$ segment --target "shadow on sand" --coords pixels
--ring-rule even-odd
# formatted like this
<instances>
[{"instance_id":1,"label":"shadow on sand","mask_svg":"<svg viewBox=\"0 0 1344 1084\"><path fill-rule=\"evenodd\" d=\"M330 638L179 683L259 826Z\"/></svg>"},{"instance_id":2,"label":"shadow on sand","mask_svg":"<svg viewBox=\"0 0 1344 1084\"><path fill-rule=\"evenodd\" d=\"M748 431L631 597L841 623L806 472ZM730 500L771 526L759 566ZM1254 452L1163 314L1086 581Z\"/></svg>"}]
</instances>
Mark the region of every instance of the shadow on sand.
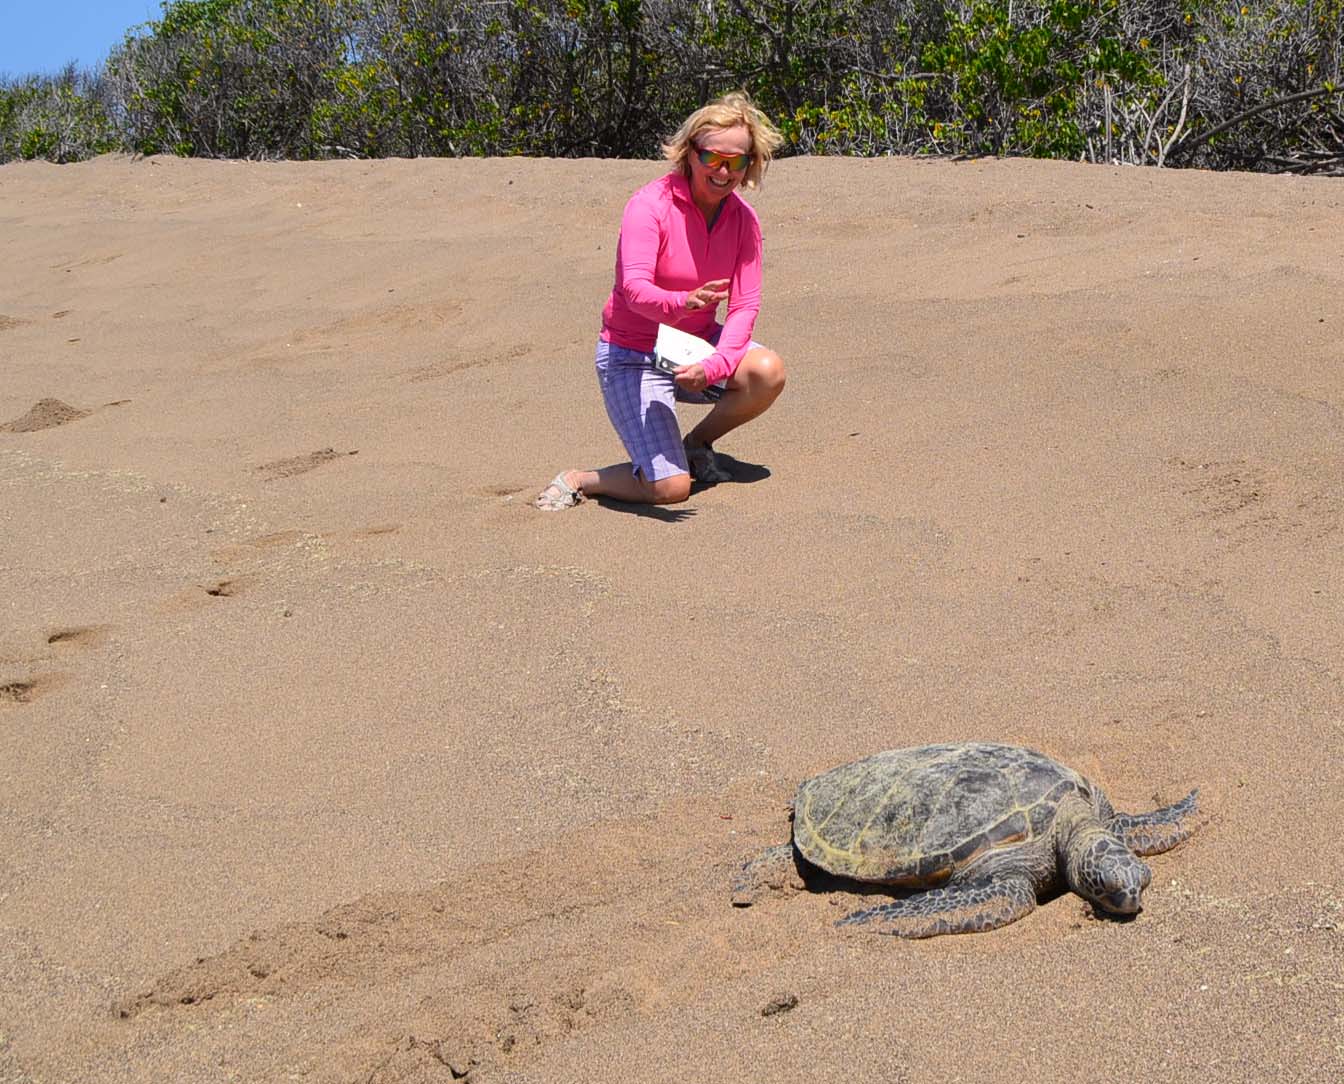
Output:
<instances>
[{"instance_id":1,"label":"shadow on sand","mask_svg":"<svg viewBox=\"0 0 1344 1084\"><path fill-rule=\"evenodd\" d=\"M745 462L721 452L716 452L716 461L732 475L729 481L718 483L692 482L691 497L720 485L753 484L771 477L771 471L763 465ZM689 519L697 513L694 507L672 507L629 503L606 497L595 497L596 501L603 507L612 510L673 523Z\"/></svg>"}]
</instances>

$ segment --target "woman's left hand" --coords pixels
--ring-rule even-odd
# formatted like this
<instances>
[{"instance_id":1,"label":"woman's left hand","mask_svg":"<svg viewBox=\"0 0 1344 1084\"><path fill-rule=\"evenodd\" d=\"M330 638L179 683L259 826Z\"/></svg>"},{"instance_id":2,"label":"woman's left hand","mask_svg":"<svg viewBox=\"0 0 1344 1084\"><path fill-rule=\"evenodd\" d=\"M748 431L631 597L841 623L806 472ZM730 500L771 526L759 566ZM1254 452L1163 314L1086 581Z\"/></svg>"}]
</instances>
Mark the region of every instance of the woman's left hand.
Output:
<instances>
[{"instance_id":1,"label":"woman's left hand","mask_svg":"<svg viewBox=\"0 0 1344 1084\"><path fill-rule=\"evenodd\" d=\"M674 374L675 383L684 390L691 392L702 392L709 384L702 363L696 363L691 365L680 367Z\"/></svg>"}]
</instances>

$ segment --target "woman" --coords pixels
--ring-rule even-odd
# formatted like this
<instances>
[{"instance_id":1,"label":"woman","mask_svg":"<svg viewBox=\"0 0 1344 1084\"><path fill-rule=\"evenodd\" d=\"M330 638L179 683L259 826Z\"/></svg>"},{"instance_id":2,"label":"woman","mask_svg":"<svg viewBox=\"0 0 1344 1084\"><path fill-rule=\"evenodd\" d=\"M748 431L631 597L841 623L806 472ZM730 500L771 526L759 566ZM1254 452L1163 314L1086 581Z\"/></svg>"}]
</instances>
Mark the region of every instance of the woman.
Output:
<instances>
[{"instance_id":1,"label":"woman","mask_svg":"<svg viewBox=\"0 0 1344 1084\"><path fill-rule=\"evenodd\" d=\"M549 511L570 508L591 496L603 495L629 502L663 504L686 500L693 480L718 483L731 477L715 460L713 444L720 437L764 412L785 386L780 357L751 339L760 299L762 252L759 219L735 190L757 185L782 137L744 93L732 93L694 112L662 149L675 170L637 191L625 208L617 250L615 285L604 309L595 363L608 414L631 461L595 470L564 470L536 497L536 507ZM667 373L654 367L652 351L660 322L709 340L718 349L704 361ZM674 410L677 401L714 404L683 441ZM728 301L724 325L715 322L718 304Z\"/></svg>"}]
</instances>

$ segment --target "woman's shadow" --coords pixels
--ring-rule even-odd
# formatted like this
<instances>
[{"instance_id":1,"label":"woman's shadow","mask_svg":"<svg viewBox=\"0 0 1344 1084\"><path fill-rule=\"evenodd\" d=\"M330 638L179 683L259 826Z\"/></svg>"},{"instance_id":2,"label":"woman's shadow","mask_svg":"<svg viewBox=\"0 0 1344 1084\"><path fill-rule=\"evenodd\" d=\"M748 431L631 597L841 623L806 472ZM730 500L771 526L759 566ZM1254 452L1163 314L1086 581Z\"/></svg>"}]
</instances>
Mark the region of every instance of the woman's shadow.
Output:
<instances>
[{"instance_id":1,"label":"woman's shadow","mask_svg":"<svg viewBox=\"0 0 1344 1084\"><path fill-rule=\"evenodd\" d=\"M745 462L725 453L715 451L715 462L731 476L726 482L711 483L692 481L691 496L720 485L753 484L770 477L772 472L764 465ZM602 507L617 511L673 523L688 519L695 515L697 509L684 507L674 508L662 506L630 503L603 496L593 497Z\"/></svg>"}]
</instances>

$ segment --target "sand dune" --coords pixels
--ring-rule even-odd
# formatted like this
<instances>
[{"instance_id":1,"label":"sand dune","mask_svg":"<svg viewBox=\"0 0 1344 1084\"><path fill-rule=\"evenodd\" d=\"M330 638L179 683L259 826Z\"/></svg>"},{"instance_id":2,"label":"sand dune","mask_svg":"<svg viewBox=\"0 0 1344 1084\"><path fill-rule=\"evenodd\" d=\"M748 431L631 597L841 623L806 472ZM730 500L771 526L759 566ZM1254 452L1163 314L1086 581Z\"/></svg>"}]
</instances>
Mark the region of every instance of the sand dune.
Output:
<instances>
[{"instance_id":1,"label":"sand dune","mask_svg":"<svg viewBox=\"0 0 1344 1084\"><path fill-rule=\"evenodd\" d=\"M766 296L756 335L786 358L791 382L774 410L721 443L735 477L667 510L592 503L557 516L535 513L529 499L556 470L621 459L591 373L592 349L623 201L658 163L517 160L254 164L107 157L80 165L0 167L0 728L0 1081L505 1081L1050 1080L1323 1081L1344 1066L1344 619L1344 188L1339 180L1146 171L1040 162L779 161L754 199L767 233ZM786 806L801 778L881 748L971 738L1030 744L1086 773L1125 808L1145 809L1200 787L1204 822L1192 840L1158 858L1140 918L1109 922L1071 894L992 934L910 943L833 926L857 901L847 892L784 892L746 911L728 905L731 871L788 831Z\"/></svg>"}]
</instances>

